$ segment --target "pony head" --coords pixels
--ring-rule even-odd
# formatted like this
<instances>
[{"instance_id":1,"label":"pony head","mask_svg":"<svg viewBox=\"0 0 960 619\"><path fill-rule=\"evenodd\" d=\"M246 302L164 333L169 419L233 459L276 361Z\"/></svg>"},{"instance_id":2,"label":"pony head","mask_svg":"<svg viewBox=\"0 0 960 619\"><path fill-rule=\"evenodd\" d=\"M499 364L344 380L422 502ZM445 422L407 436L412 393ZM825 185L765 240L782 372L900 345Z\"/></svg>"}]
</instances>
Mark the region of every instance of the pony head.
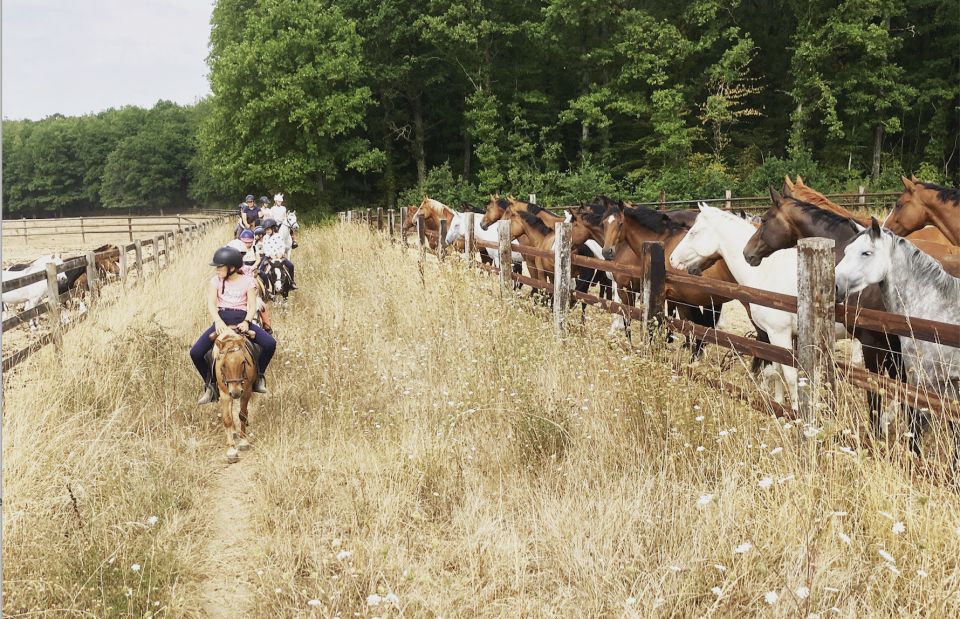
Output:
<instances>
[{"instance_id":1,"label":"pony head","mask_svg":"<svg viewBox=\"0 0 960 619\"><path fill-rule=\"evenodd\" d=\"M888 232L883 231L875 218L871 218L871 225L851 241L844 250L844 257L835 268L835 276L838 299L860 291L872 284L880 283L886 278L892 265L892 253L895 237Z\"/></svg>"},{"instance_id":2,"label":"pony head","mask_svg":"<svg viewBox=\"0 0 960 619\"><path fill-rule=\"evenodd\" d=\"M883 226L899 236L903 236L920 229L931 223L928 211L920 194L925 188L914 178L902 176L901 180L904 186L904 191L899 197L893 209L884 221Z\"/></svg>"}]
</instances>

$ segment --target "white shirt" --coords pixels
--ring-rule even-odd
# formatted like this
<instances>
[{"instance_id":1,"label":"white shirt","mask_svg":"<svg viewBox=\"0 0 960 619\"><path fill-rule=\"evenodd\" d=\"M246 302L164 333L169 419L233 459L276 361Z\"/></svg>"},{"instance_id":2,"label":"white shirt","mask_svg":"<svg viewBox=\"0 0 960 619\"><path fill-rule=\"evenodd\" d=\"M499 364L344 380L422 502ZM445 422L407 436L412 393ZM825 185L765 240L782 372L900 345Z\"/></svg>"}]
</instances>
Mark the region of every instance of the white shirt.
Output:
<instances>
[{"instance_id":1,"label":"white shirt","mask_svg":"<svg viewBox=\"0 0 960 619\"><path fill-rule=\"evenodd\" d=\"M270 209L272 218L279 223L283 223L286 219L287 212L287 208L283 205L275 205Z\"/></svg>"},{"instance_id":2,"label":"white shirt","mask_svg":"<svg viewBox=\"0 0 960 619\"><path fill-rule=\"evenodd\" d=\"M263 237L263 255L271 258L273 257L286 255L286 246L282 238L278 234Z\"/></svg>"}]
</instances>

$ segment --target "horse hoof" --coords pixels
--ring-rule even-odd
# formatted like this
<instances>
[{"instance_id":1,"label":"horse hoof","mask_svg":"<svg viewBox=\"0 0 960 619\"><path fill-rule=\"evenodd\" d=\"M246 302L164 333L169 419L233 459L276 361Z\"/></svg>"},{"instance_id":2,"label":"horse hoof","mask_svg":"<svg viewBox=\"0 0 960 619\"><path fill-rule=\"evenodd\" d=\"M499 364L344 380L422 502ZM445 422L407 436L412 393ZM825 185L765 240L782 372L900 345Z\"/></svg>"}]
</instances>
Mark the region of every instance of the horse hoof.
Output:
<instances>
[{"instance_id":1,"label":"horse hoof","mask_svg":"<svg viewBox=\"0 0 960 619\"><path fill-rule=\"evenodd\" d=\"M241 451L246 451L250 449L251 447L250 443L245 439L241 439L238 443L237 449Z\"/></svg>"},{"instance_id":2,"label":"horse hoof","mask_svg":"<svg viewBox=\"0 0 960 619\"><path fill-rule=\"evenodd\" d=\"M239 462L239 457L237 449L233 448L227 449L227 462L231 464Z\"/></svg>"}]
</instances>

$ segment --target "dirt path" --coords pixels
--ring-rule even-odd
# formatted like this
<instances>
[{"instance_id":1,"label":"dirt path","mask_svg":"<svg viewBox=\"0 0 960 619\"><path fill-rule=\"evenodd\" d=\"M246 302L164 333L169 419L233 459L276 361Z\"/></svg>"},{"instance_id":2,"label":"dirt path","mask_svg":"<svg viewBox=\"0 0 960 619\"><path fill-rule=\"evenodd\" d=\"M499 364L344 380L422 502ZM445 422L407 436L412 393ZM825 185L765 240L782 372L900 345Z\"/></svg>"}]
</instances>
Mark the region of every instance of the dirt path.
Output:
<instances>
[{"instance_id":1,"label":"dirt path","mask_svg":"<svg viewBox=\"0 0 960 619\"><path fill-rule=\"evenodd\" d=\"M203 584L201 592L201 608L205 617L216 618L230 618L251 616L254 585L253 573L254 569L249 563L252 552L252 493L254 481L255 451L241 452L240 462L232 465L220 464L223 468L214 480L209 499L212 521L211 537L205 554L210 571L208 580Z\"/></svg>"}]
</instances>

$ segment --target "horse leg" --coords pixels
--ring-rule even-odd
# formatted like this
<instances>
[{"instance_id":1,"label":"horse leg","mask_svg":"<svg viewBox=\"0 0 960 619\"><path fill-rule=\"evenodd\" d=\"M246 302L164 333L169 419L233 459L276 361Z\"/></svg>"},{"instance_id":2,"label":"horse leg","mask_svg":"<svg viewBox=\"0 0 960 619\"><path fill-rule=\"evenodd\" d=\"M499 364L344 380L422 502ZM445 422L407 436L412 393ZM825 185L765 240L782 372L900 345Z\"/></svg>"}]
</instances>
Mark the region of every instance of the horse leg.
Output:
<instances>
[{"instance_id":1,"label":"horse leg","mask_svg":"<svg viewBox=\"0 0 960 619\"><path fill-rule=\"evenodd\" d=\"M928 414L914 407L907 406L907 412L909 421L910 441L910 448L913 453L918 456L922 456L922 436L930 422L930 419Z\"/></svg>"},{"instance_id":2,"label":"horse leg","mask_svg":"<svg viewBox=\"0 0 960 619\"><path fill-rule=\"evenodd\" d=\"M751 363L751 373L755 375L760 373L765 367L769 366L769 362L763 359L754 356ZM758 327L757 330L756 341L764 343L770 343L769 337L767 333Z\"/></svg>"},{"instance_id":3,"label":"horse leg","mask_svg":"<svg viewBox=\"0 0 960 619\"><path fill-rule=\"evenodd\" d=\"M239 428L238 435L238 444L237 446L240 451L245 451L249 449L250 445L248 441L246 432L248 419L248 405L253 391L245 390L241 397L238 413L235 418L235 422Z\"/></svg>"},{"instance_id":4,"label":"horse leg","mask_svg":"<svg viewBox=\"0 0 960 619\"><path fill-rule=\"evenodd\" d=\"M790 394L792 408L796 410L799 404L797 390L797 372L796 368L780 364L779 368ZM792 339L792 333L788 328L780 331L772 331L768 332L770 343L791 350L793 345ZM782 394L777 399L777 403L782 403Z\"/></svg>"},{"instance_id":5,"label":"horse leg","mask_svg":"<svg viewBox=\"0 0 960 619\"><path fill-rule=\"evenodd\" d=\"M866 334L861 334L860 339L862 346L862 353L865 368L871 372L878 373L890 363L884 358L888 355L885 350L881 350L873 344L880 344ZM874 436L880 438L883 434L882 414L883 410L883 398L878 392L867 389L866 398L868 408L870 429Z\"/></svg>"},{"instance_id":6,"label":"horse leg","mask_svg":"<svg viewBox=\"0 0 960 619\"><path fill-rule=\"evenodd\" d=\"M235 441L235 432L239 425L234 425L235 420L233 412L234 402L229 394L221 393L220 398L221 414L226 435L228 450L227 448L226 456L228 463L236 463L239 459Z\"/></svg>"}]
</instances>

